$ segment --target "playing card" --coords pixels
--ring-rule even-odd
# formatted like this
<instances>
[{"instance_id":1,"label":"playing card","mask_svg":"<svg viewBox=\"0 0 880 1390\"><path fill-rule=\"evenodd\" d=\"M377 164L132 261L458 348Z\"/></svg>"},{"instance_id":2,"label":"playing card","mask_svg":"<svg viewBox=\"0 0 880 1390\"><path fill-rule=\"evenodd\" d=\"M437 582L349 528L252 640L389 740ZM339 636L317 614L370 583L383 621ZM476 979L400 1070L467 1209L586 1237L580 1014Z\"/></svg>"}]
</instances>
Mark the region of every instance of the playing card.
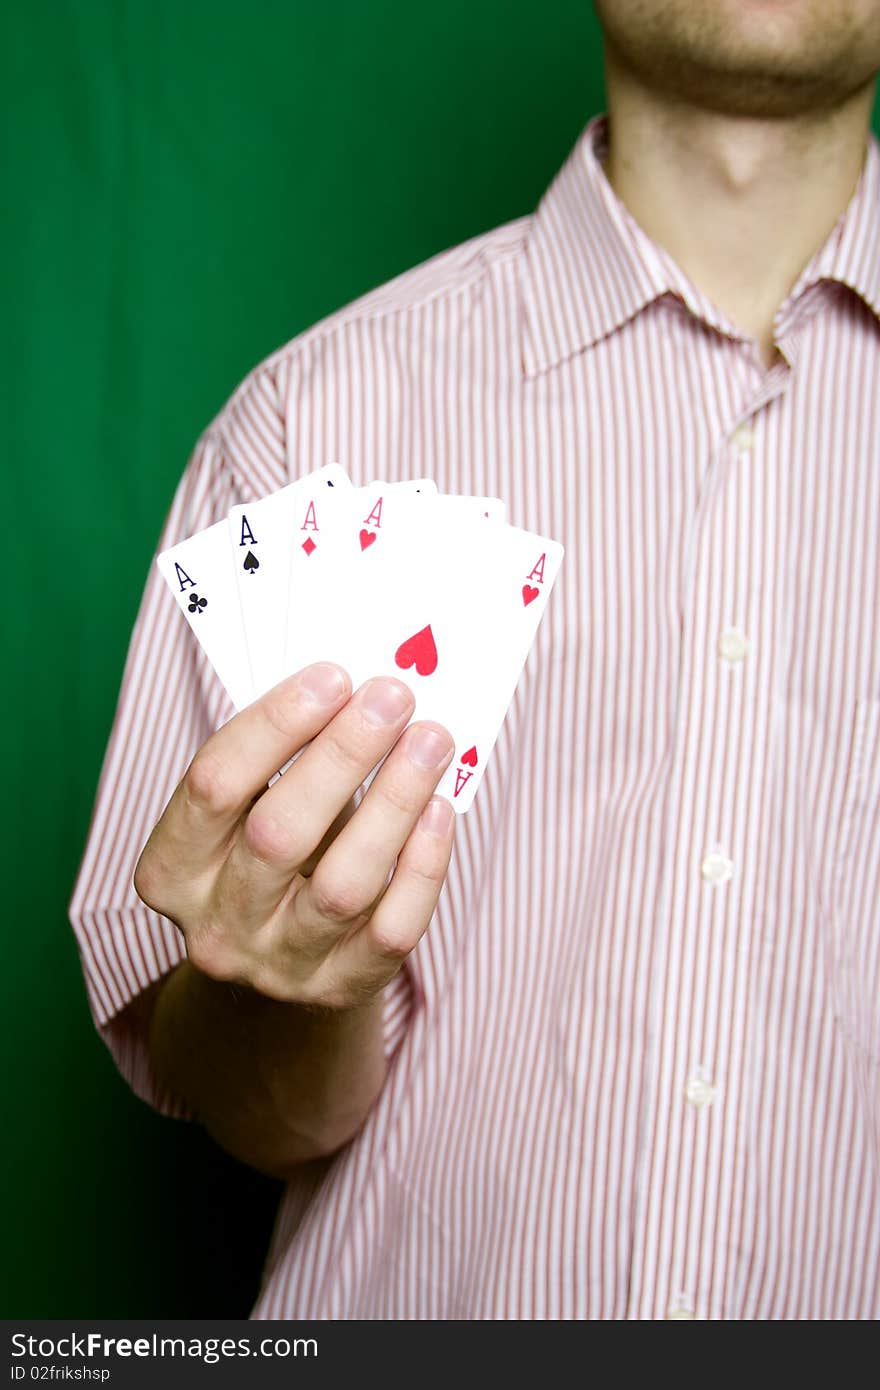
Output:
<instances>
[{"instance_id":1,"label":"playing card","mask_svg":"<svg viewBox=\"0 0 880 1390\"><path fill-rule=\"evenodd\" d=\"M253 698L257 698L283 678L285 671L284 647L287 623L291 562L296 540L295 520L297 499L306 492L313 496L351 491L350 480L340 464L332 463L261 499L232 508L228 517L229 538L240 603L252 680Z\"/></svg>"},{"instance_id":2,"label":"playing card","mask_svg":"<svg viewBox=\"0 0 880 1390\"><path fill-rule=\"evenodd\" d=\"M238 710L290 672L318 660L336 661L350 672L356 688L372 675L393 675L409 684L417 700L413 718L441 721L454 735L456 756L438 788L460 813L471 805L561 564L562 548L557 542L505 525L501 499L442 495L428 478L392 484L380 480L354 490L339 465L331 465L268 497L234 508L228 517L158 556L160 571Z\"/></svg>"},{"instance_id":3,"label":"playing card","mask_svg":"<svg viewBox=\"0 0 880 1390\"><path fill-rule=\"evenodd\" d=\"M366 547L358 562L345 566L343 583L325 604L299 653L302 664L321 659L337 662L349 671L355 687L375 675L395 676L410 686L416 699L414 717L444 723L455 739L455 758L437 788L462 813L472 804L561 564L564 547L550 539L509 526L450 512L445 522L428 506L412 509L391 543Z\"/></svg>"},{"instance_id":4,"label":"playing card","mask_svg":"<svg viewBox=\"0 0 880 1390\"><path fill-rule=\"evenodd\" d=\"M455 757L438 785L437 793L447 797L459 813L465 811L472 803L524 667L562 562L564 549L561 543L515 527L503 525L485 531L478 594L465 581L460 595L466 626L460 633L458 615L450 616L442 609L441 631L450 644L449 688L440 689L435 698L438 714L419 714L419 718L435 718L448 727L455 740ZM418 670L418 654L404 644L394 653L397 666L411 658ZM470 671L479 672L475 685L468 682ZM418 633L408 640L418 646Z\"/></svg>"},{"instance_id":5,"label":"playing card","mask_svg":"<svg viewBox=\"0 0 880 1390\"><path fill-rule=\"evenodd\" d=\"M332 526L332 548L324 554L328 573L308 602L298 607L291 603L290 619L296 628L291 655L297 660L293 670L304 665L329 628L351 610L351 594L372 583L385 549L406 551L410 531L415 527L419 536L462 523L504 521L505 508L501 499L452 495L417 496L403 487L389 491L385 485L375 483L351 492L338 501ZM405 573L399 574L398 583L409 583Z\"/></svg>"},{"instance_id":6,"label":"playing card","mask_svg":"<svg viewBox=\"0 0 880 1390\"><path fill-rule=\"evenodd\" d=\"M333 608L346 562L365 548L384 546L385 538L413 507L421 507L436 500L436 485L431 479L416 479L393 484L380 480L361 488L331 494L309 486L297 498L294 527L295 535L290 572L284 664L284 673L292 673L306 664L301 658L302 650L312 651L324 625L324 612Z\"/></svg>"},{"instance_id":7,"label":"playing card","mask_svg":"<svg viewBox=\"0 0 880 1390\"><path fill-rule=\"evenodd\" d=\"M394 484L379 479L359 488L353 489L345 499L339 518L339 562L344 565L351 554L355 556L371 548L381 548L414 507L422 507L435 501L438 495L435 482L428 479L418 479Z\"/></svg>"},{"instance_id":8,"label":"playing card","mask_svg":"<svg viewBox=\"0 0 880 1390\"><path fill-rule=\"evenodd\" d=\"M253 686L234 568L230 558L228 525L225 518L157 556L157 564L177 603L237 710L244 708L253 699Z\"/></svg>"}]
</instances>

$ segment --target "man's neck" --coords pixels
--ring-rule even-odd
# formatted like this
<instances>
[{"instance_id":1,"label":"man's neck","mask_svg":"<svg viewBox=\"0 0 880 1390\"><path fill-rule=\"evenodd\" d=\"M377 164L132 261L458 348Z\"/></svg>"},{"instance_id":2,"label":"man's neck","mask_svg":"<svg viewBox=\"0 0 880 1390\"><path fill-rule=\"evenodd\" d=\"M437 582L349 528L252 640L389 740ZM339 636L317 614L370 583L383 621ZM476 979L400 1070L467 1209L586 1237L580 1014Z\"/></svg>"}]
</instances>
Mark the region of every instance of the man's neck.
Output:
<instances>
[{"instance_id":1,"label":"man's neck","mask_svg":"<svg viewBox=\"0 0 880 1390\"><path fill-rule=\"evenodd\" d=\"M669 252L697 287L743 331L755 339L762 361L769 366L776 358L773 327L775 314L806 264L828 236L853 195L864 162L873 88L863 89L840 108L813 116L771 120L728 116L676 103L647 89L620 68L606 55L610 144L605 171L612 187L644 230Z\"/></svg>"}]
</instances>

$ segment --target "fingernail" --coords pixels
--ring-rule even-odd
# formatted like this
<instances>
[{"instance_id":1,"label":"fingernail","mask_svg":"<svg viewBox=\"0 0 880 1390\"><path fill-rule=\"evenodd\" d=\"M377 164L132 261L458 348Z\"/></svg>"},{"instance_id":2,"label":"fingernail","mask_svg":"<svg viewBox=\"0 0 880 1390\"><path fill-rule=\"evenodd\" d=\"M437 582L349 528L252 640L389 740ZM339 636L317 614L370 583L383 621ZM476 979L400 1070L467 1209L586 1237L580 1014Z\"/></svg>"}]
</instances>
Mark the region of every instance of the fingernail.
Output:
<instances>
[{"instance_id":1,"label":"fingernail","mask_svg":"<svg viewBox=\"0 0 880 1390\"><path fill-rule=\"evenodd\" d=\"M306 668L300 678L300 687L312 700L323 706L335 705L346 690L347 679L342 669L330 663L321 662Z\"/></svg>"},{"instance_id":2,"label":"fingernail","mask_svg":"<svg viewBox=\"0 0 880 1390\"><path fill-rule=\"evenodd\" d=\"M428 833L440 837L446 837L450 828L453 815L453 809L450 803L444 799L435 797L430 800L422 812L420 819L420 826Z\"/></svg>"},{"instance_id":3,"label":"fingernail","mask_svg":"<svg viewBox=\"0 0 880 1390\"><path fill-rule=\"evenodd\" d=\"M400 682L379 678L370 681L365 687L361 699L361 707L366 718L375 725L393 725L412 707L412 696L408 689Z\"/></svg>"},{"instance_id":4,"label":"fingernail","mask_svg":"<svg viewBox=\"0 0 880 1390\"><path fill-rule=\"evenodd\" d=\"M433 729L422 726L418 726L406 732L406 751L411 761L418 767L425 770L434 770L445 761L452 747L451 740L445 735Z\"/></svg>"}]
</instances>

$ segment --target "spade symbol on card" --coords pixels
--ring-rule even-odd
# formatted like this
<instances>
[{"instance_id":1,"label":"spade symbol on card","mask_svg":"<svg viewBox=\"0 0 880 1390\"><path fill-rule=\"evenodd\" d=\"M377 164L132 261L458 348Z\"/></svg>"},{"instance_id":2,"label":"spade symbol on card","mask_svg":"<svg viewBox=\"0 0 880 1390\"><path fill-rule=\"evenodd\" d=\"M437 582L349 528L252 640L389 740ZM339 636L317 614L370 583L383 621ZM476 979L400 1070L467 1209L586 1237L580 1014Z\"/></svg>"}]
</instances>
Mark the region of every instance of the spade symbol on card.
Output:
<instances>
[{"instance_id":1,"label":"spade symbol on card","mask_svg":"<svg viewBox=\"0 0 880 1390\"><path fill-rule=\"evenodd\" d=\"M417 673L423 676L430 675L437 669L438 655L430 625L428 625L404 641L398 648L395 654L395 662L404 671L414 665Z\"/></svg>"},{"instance_id":2,"label":"spade symbol on card","mask_svg":"<svg viewBox=\"0 0 880 1390\"><path fill-rule=\"evenodd\" d=\"M253 573L260 567L260 563L252 551L249 550L242 565L245 572Z\"/></svg>"},{"instance_id":3,"label":"spade symbol on card","mask_svg":"<svg viewBox=\"0 0 880 1390\"><path fill-rule=\"evenodd\" d=\"M188 613L195 614L205 609L207 605L207 601L204 597L200 598L194 591L189 595L188 606Z\"/></svg>"}]
</instances>

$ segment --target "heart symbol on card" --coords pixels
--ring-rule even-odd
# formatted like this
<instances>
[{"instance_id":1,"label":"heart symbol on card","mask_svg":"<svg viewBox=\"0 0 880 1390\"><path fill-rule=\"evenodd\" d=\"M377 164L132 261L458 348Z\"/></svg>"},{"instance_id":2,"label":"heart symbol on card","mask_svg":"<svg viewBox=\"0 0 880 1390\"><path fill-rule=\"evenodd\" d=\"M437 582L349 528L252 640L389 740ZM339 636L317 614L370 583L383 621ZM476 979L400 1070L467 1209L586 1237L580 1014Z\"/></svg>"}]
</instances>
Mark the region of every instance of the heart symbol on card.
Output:
<instances>
[{"instance_id":1,"label":"heart symbol on card","mask_svg":"<svg viewBox=\"0 0 880 1390\"><path fill-rule=\"evenodd\" d=\"M360 545L362 550L364 550L374 543L377 533L362 529L359 534Z\"/></svg>"},{"instance_id":2,"label":"heart symbol on card","mask_svg":"<svg viewBox=\"0 0 880 1390\"><path fill-rule=\"evenodd\" d=\"M525 584L522 589L522 596L524 605L527 606L539 596L539 589Z\"/></svg>"},{"instance_id":3,"label":"heart symbol on card","mask_svg":"<svg viewBox=\"0 0 880 1390\"><path fill-rule=\"evenodd\" d=\"M438 655L430 624L410 637L399 646L395 654L395 661L400 668L405 670L414 665L417 673L426 677L434 672L438 663Z\"/></svg>"},{"instance_id":4,"label":"heart symbol on card","mask_svg":"<svg viewBox=\"0 0 880 1390\"><path fill-rule=\"evenodd\" d=\"M478 756L475 746L473 746L463 754L460 760L461 764L475 768L478 761Z\"/></svg>"}]
</instances>

